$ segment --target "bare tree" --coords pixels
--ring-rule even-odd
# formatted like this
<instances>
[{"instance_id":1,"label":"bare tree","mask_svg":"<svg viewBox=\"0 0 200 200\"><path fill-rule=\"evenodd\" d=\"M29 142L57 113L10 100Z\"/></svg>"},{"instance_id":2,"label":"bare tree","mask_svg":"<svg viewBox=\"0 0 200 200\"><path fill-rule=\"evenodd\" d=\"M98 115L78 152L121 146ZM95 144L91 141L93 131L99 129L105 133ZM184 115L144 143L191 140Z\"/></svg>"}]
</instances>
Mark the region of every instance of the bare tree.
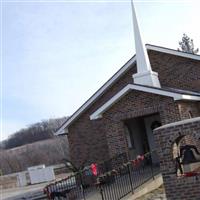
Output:
<instances>
[{"instance_id":1,"label":"bare tree","mask_svg":"<svg viewBox=\"0 0 200 200\"><path fill-rule=\"evenodd\" d=\"M184 33L182 39L183 40L179 42L180 49L178 48L179 51L182 51L188 53L197 54L199 50L198 47L196 50L194 47L193 39L189 39L191 38L189 37Z\"/></svg>"},{"instance_id":2,"label":"bare tree","mask_svg":"<svg viewBox=\"0 0 200 200\"><path fill-rule=\"evenodd\" d=\"M49 139L54 137L54 133L61 125L66 119L66 117L61 118L55 119L44 120L40 122L30 125L26 128L20 130L13 134L5 141L4 141L0 144L0 148L3 149L8 149L13 148L27 144L29 144L37 141Z\"/></svg>"},{"instance_id":3,"label":"bare tree","mask_svg":"<svg viewBox=\"0 0 200 200\"><path fill-rule=\"evenodd\" d=\"M58 164L65 163L64 159L68 159L69 157L68 143L67 136L60 136L54 138L36 142L31 144L27 144L13 149L3 150L0 151L0 169L2 170L3 174L5 174L27 170L27 168L33 166L43 164L47 165L46 166Z\"/></svg>"}]
</instances>

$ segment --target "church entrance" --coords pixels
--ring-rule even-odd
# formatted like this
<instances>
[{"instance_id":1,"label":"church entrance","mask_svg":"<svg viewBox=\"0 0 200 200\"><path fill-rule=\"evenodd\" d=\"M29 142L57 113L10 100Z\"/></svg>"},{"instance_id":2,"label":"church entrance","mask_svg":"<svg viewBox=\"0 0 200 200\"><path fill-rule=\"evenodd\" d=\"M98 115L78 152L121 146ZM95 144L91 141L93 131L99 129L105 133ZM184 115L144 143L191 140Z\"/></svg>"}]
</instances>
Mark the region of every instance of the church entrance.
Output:
<instances>
[{"instance_id":1,"label":"church entrance","mask_svg":"<svg viewBox=\"0 0 200 200\"><path fill-rule=\"evenodd\" d=\"M148 152L155 151L156 147L154 139L153 130L154 129L160 126L161 126L160 118L159 114L154 114L152 115L135 118L129 119L125 121L124 120L125 135L126 135L129 152L129 155L130 159L135 159L138 155L142 155ZM155 162L159 161L158 160L157 156L153 156L152 159Z\"/></svg>"}]
</instances>

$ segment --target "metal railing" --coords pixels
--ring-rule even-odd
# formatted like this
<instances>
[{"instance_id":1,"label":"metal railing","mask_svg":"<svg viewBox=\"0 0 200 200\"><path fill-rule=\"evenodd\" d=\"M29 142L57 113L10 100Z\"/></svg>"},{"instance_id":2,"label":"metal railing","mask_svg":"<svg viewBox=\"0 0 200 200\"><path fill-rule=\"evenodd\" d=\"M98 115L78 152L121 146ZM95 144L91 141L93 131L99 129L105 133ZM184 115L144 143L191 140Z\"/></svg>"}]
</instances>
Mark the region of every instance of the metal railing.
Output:
<instances>
[{"instance_id":1,"label":"metal railing","mask_svg":"<svg viewBox=\"0 0 200 200\"><path fill-rule=\"evenodd\" d=\"M122 198L128 194L132 192L133 193L135 189L150 179L154 177L155 174L158 174L159 170L158 160L154 153L149 153L144 156L137 159L128 161L127 158L127 153L122 154L118 155L111 159L102 163L98 164L98 172L97 177L93 175L89 167L82 171L66 178L49 185L44 188L44 191L48 199L58 199L77 200L81 199L110 200L118 200ZM94 194L93 198L90 197Z\"/></svg>"},{"instance_id":2,"label":"metal railing","mask_svg":"<svg viewBox=\"0 0 200 200\"><path fill-rule=\"evenodd\" d=\"M155 152L151 153L149 153L144 156L137 158L139 159L133 160L123 164L122 166L104 174L98 178L99 182L102 200L117 200L121 199L125 196L130 193L134 193L135 192L133 191L146 182L151 179L155 179L153 177L159 173L159 163L158 158ZM153 155L153 160L152 158Z\"/></svg>"},{"instance_id":3,"label":"metal railing","mask_svg":"<svg viewBox=\"0 0 200 200\"><path fill-rule=\"evenodd\" d=\"M51 184L47 186L44 190L44 191L47 195L48 199L64 198L71 199L81 199L84 197L83 188L81 182L81 174L75 174L77 175L73 175L61 180Z\"/></svg>"}]
</instances>

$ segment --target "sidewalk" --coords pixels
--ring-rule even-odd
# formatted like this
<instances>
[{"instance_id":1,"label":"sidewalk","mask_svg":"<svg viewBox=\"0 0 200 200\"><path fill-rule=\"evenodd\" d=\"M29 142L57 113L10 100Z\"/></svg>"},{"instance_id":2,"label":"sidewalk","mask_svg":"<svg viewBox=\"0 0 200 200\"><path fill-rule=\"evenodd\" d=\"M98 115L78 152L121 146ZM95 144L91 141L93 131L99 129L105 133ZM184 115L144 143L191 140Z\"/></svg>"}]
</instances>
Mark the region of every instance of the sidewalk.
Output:
<instances>
[{"instance_id":1,"label":"sidewalk","mask_svg":"<svg viewBox=\"0 0 200 200\"><path fill-rule=\"evenodd\" d=\"M145 195L141 196L142 197L135 199L138 200L167 200L166 197L165 192L163 186L161 186L161 187Z\"/></svg>"}]
</instances>

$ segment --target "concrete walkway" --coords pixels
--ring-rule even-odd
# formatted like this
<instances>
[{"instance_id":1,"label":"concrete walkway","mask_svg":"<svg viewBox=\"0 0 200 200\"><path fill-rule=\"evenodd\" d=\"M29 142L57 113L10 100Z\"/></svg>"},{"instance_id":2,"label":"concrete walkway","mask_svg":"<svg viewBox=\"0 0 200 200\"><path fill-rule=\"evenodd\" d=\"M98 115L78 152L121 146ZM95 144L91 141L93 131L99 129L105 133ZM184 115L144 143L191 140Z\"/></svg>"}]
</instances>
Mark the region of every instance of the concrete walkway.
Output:
<instances>
[{"instance_id":1,"label":"concrete walkway","mask_svg":"<svg viewBox=\"0 0 200 200\"><path fill-rule=\"evenodd\" d=\"M165 192L163 186L161 186L161 187L155 190L151 191L151 192L136 199L137 200L167 200L166 197Z\"/></svg>"},{"instance_id":2,"label":"concrete walkway","mask_svg":"<svg viewBox=\"0 0 200 200\"><path fill-rule=\"evenodd\" d=\"M160 174L156 176L155 176L154 180L152 179L151 179L145 183L141 186L137 188L134 192L134 194L130 194L123 198L123 200L155 200L155 199L158 200L165 200L163 199L156 199L156 197L154 198L149 199L147 198L145 199L145 195L152 196L151 194L153 194L153 195L158 193L157 190L159 191L161 191L157 189L162 186L163 182L163 180L161 174Z\"/></svg>"}]
</instances>

